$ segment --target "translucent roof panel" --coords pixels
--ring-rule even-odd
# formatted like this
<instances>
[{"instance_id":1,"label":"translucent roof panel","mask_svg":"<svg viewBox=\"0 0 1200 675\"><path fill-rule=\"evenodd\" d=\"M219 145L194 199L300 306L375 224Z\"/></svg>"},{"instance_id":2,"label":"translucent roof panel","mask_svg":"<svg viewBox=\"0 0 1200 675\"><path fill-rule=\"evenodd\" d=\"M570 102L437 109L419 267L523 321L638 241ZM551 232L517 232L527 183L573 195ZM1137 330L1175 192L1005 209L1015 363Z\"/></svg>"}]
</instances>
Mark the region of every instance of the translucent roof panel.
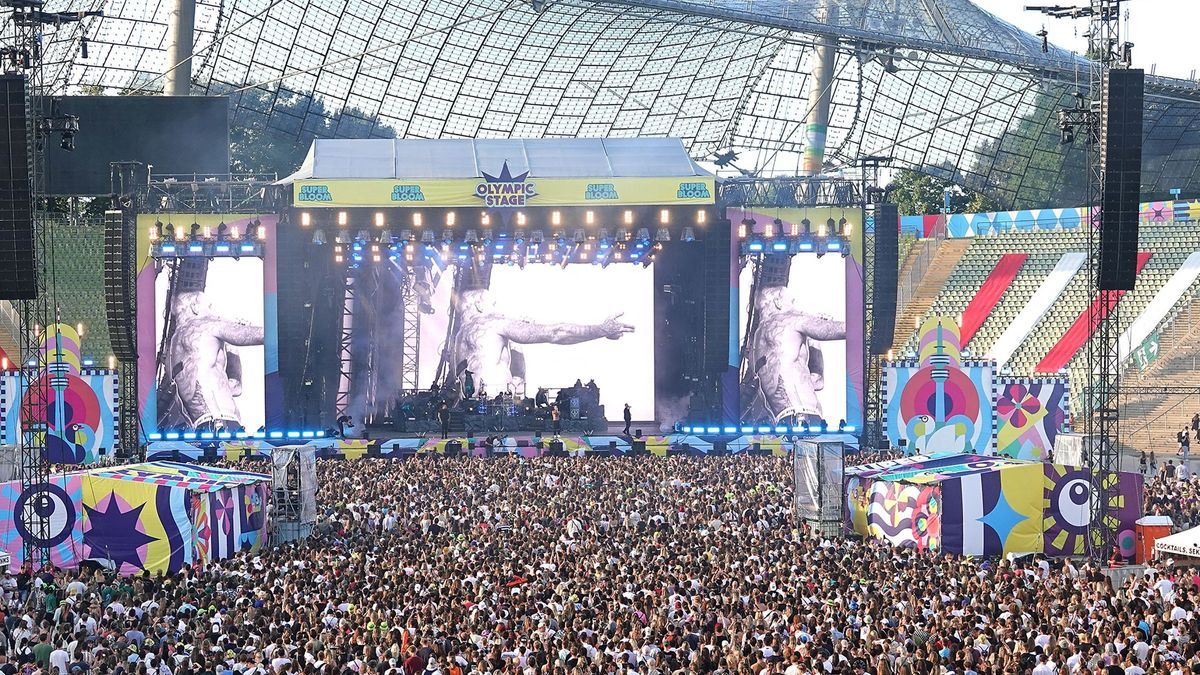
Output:
<instances>
[{"instance_id":1,"label":"translucent roof panel","mask_svg":"<svg viewBox=\"0 0 1200 675\"><path fill-rule=\"evenodd\" d=\"M678 137L697 162L729 149L739 152L738 167L764 175L797 173L802 163L817 44L831 38L836 48L824 169L836 172L868 154L893 156L896 168L913 168L991 194L1013 208L1078 203L1083 197L1082 143L1060 146L1055 112L1075 94L1081 60L1055 47L1043 54L1040 41L962 0L562 0L533 3L504 0L198 0L194 91L230 95L236 126L265 129L306 142L310 138L496 139ZM106 15L61 27L47 36L47 77L54 92L161 90L168 5L164 0L47 0L50 11L103 10ZM1148 77L1144 190L1155 195L1174 187L1200 192L1200 87L1194 82ZM78 50L83 33L89 40L88 59Z\"/></svg>"}]
</instances>

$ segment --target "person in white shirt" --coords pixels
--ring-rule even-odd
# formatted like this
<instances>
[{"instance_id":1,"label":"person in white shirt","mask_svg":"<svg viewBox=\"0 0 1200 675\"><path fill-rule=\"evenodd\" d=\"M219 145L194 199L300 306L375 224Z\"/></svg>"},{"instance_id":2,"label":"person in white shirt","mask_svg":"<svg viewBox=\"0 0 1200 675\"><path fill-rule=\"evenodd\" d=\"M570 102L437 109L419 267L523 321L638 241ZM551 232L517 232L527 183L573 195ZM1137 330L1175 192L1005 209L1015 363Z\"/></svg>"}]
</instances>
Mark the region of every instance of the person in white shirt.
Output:
<instances>
[{"instance_id":1,"label":"person in white shirt","mask_svg":"<svg viewBox=\"0 0 1200 675\"><path fill-rule=\"evenodd\" d=\"M1037 664L1032 671L1032 675L1053 675L1056 673L1057 669L1053 663L1047 661L1045 655L1039 655Z\"/></svg>"}]
</instances>

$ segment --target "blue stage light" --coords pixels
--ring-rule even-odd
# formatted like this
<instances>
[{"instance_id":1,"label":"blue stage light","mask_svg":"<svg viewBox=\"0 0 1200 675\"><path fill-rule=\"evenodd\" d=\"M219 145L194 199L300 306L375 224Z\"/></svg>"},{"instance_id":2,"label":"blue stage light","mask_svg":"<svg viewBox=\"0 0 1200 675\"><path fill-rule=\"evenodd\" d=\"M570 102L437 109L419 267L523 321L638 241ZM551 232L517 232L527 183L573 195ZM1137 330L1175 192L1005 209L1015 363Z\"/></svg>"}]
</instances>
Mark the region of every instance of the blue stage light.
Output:
<instances>
[{"instance_id":1,"label":"blue stage light","mask_svg":"<svg viewBox=\"0 0 1200 675\"><path fill-rule=\"evenodd\" d=\"M802 427L798 426L793 426L791 429L792 433L801 433L807 430Z\"/></svg>"},{"instance_id":2,"label":"blue stage light","mask_svg":"<svg viewBox=\"0 0 1200 675\"><path fill-rule=\"evenodd\" d=\"M282 438L283 436L283 432L277 431L273 431L269 433L269 437L274 439L277 438Z\"/></svg>"},{"instance_id":3,"label":"blue stage light","mask_svg":"<svg viewBox=\"0 0 1200 675\"><path fill-rule=\"evenodd\" d=\"M736 427L726 427L723 429L723 433L728 434L732 434L737 433L737 431Z\"/></svg>"},{"instance_id":4,"label":"blue stage light","mask_svg":"<svg viewBox=\"0 0 1200 675\"><path fill-rule=\"evenodd\" d=\"M266 434L262 431L257 431L253 433L253 438L260 439L265 438Z\"/></svg>"},{"instance_id":5,"label":"blue stage light","mask_svg":"<svg viewBox=\"0 0 1200 675\"><path fill-rule=\"evenodd\" d=\"M325 432L323 430L319 430L316 432L316 436L320 438L325 436Z\"/></svg>"},{"instance_id":6,"label":"blue stage light","mask_svg":"<svg viewBox=\"0 0 1200 675\"><path fill-rule=\"evenodd\" d=\"M813 244L809 242L801 242L799 245L799 250L802 251L810 252L814 250Z\"/></svg>"},{"instance_id":7,"label":"blue stage light","mask_svg":"<svg viewBox=\"0 0 1200 675\"><path fill-rule=\"evenodd\" d=\"M852 433L856 431L856 427L852 425L848 425L844 427L844 432L848 433Z\"/></svg>"},{"instance_id":8,"label":"blue stage light","mask_svg":"<svg viewBox=\"0 0 1200 675\"><path fill-rule=\"evenodd\" d=\"M152 433L147 436L151 440L161 440L164 436L160 433Z\"/></svg>"},{"instance_id":9,"label":"blue stage light","mask_svg":"<svg viewBox=\"0 0 1200 675\"><path fill-rule=\"evenodd\" d=\"M227 440L232 438L232 434L226 431L222 431L217 434L217 439Z\"/></svg>"},{"instance_id":10,"label":"blue stage light","mask_svg":"<svg viewBox=\"0 0 1200 675\"><path fill-rule=\"evenodd\" d=\"M200 434L200 438L204 440L211 440L216 436L211 432L204 432Z\"/></svg>"},{"instance_id":11,"label":"blue stage light","mask_svg":"<svg viewBox=\"0 0 1200 675\"><path fill-rule=\"evenodd\" d=\"M757 430L759 434L763 434L770 433L771 431L771 427L765 426L760 426Z\"/></svg>"},{"instance_id":12,"label":"blue stage light","mask_svg":"<svg viewBox=\"0 0 1200 675\"><path fill-rule=\"evenodd\" d=\"M164 244L161 249L162 253L172 254L176 252L176 247L172 244Z\"/></svg>"},{"instance_id":13,"label":"blue stage light","mask_svg":"<svg viewBox=\"0 0 1200 675\"><path fill-rule=\"evenodd\" d=\"M313 438L314 436L314 432L310 431L305 431L300 434L304 438Z\"/></svg>"},{"instance_id":14,"label":"blue stage light","mask_svg":"<svg viewBox=\"0 0 1200 675\"><path fill-rule=\"evenodd\" d=\"M776 426L774 430L776 434L783 434L788 432L788 427L784 426Z\"/></svg>"},{"instance_id":15,"label":"blue stage light","mask_svg":"<svg viewBox=\"0 0 1200 675\"><path fill-rule=\"evenodd\" d=\"M720 433L720 431L719 427L707 427L706 432L706 433L711 434L715 434Z\"/></svg>"},{"instance_id":16,"label":"blue stage light","mask_svg":"<svg viewBox=\"0 0 1200 675\"><path fill-rule=\"evenodd\" d=\"M832 251L841 251L841 243L836 241L829 241L827 245L827 250Z\"/></svg>"},{"instance_id":17,"label":"blue stage light","mask_svg":"<svg viewBox=\"0 0 1200 675\"><path fill-rule=\"evenodd\" d=\"M286 434L287 438L299 438L301 434L297 431L288 431Z\"/></svg>"},{"instance_id":18,"label":"blue stage light","mask_svg":"<svg viewBox=\"0 0 1200 675\"><path fill-rule=\"evenodd\" d=\"M786 251L788 247L787 243L783 242L777 242L772 245L773 251Z\"/></svg>"},{"instance_id":19,"label":"blue stage light","mask_svg":"<svg viewBox=\"0 0 1200 675\"><path fill-rule=\"evenodd\" d=\"M217 244L215 248L216 252L221 253L227 253L231 250L228 244Z\"/></svg>"},{"instance_id":20,"label":"blue stage light","mask_svg":"<svg viewBox=\"0 0 1200 675\"><path fill-rule=\"evenodd\" d=\"M182 436L183 439L188 440L196 439L198 435L194 432L185 432Z\"/></svg>"},{"instance_id":21,"label":"blue stage light","mask_svg":"<svg viewBox=\"0 0 1200 675\"><path fill-rule=\"evenodd\" d=\"M744 434L753 433L754 429L753 427L749 426L743 426L740 428L740 432Z\"/></svg>"},{"instance_id":22,"label":"blue stage light","mask_svg":"<svg viewBox=\"0 0 1200 675\"><path fill-rule=\"evenodd\" d=\"M240 431L235 433L235 438L240 439L244 439L248 438L249 434L248 433L243 431Z\"/></svg>"},{"instance_id":23,"label":"blue stage light","mask_svg":"<svg viewBox=\"0 0 1200 675\"><path fill-rule=\"evenodd\" d=\"M86 367L89 367L94 365L94 361L91 359L84 359L82 364Z\"/></svg>"},{"instance_id":24,"label":"blue stage light","mask_svg":"<svg viewBox=\"0 0 1200 675\"><path fill-rule=\"evenodd\" d=\"M754 252L759 252L763 251L764 245L760 242L751 242L748 247L749 251Z\"/></svg>"},{"instance_id":25,"label":"blue stage light","mask_svg":"<svg viewBox=\"0 0 1200 675\"><path fill-rule=\"evenodd\" d=\"M199 253L203 251L203 246L200 244L191 244L188 248L189 252L195 253Z\"/></svg>"},{"instance_id":26,"label":"blue stage light","mask_svg":"<svg viewBox=\"0 0 1200 675\"><path fill-rule=\"evenodd\" d=\"M690 434L692 430L692 427L688 426L683 426L682 428L681 426L681 431L686 434Z\"/></svg>"},{"instance_id":27,"label":"blue stage light","mask_svg":"<svg viewBox=\"0 0 1200 675\"><path fill-rule=\"evenodd\" d=\"M169 432L164 436L169 440L178 440L181 435L177 432Z\"/></svg>"}]
</instances>

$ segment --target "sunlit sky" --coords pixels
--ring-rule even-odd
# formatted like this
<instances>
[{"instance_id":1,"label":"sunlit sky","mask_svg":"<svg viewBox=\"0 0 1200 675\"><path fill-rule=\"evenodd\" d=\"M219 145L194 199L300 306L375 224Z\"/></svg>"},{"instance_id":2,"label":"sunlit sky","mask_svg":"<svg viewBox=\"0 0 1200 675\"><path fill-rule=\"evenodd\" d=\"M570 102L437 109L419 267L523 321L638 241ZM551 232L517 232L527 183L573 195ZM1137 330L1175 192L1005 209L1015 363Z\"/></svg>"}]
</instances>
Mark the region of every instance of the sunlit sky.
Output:
<instances>
[{"instance_id":1,"label":"sunlit sky","mask_svg":"<svg viewBox=\"0 0 1200 675\"><path fill-rule=\"evenodd\" d=\"M1200 51L1195 49L1195 27L1200 24L1200 0L1129 0L1124 6L1123 13L1128 15L1128 40L1134 43L1134 65L1145 69L1149 73L1154 66L1157 75L1190 78L1200 69ZM1087 0L972 0L976 5L1030 33L1037 33L1044 25L1049 33L1049 40L1063 48L1081 53L1086 49L1086 40L1081 36L1087 29L1085 20L1055 19L1038 13L1023 10L1026 5L1072 5L1087 4Z\"/></svg>"}]
</instances>

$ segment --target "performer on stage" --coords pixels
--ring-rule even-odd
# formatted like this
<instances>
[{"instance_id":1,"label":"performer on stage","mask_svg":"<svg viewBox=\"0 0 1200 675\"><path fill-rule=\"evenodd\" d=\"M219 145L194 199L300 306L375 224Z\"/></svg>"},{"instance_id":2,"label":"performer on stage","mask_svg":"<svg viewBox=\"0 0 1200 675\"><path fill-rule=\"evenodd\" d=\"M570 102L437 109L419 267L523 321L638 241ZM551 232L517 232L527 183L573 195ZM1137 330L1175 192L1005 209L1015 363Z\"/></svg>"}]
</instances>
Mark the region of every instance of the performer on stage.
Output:
<instances>
[{"instance_id":1,"label":"performer on stage","mask_svg":"<svg viewBox=\"0 0 1200 675\"><path fill-rule=\"evenodd\" d=\"M441 428L441 439L447 439L449 434L449 430L450 412L448 404L444 401L442 401L437 410L437 415Z\"/></svg>"}]
</instances>

